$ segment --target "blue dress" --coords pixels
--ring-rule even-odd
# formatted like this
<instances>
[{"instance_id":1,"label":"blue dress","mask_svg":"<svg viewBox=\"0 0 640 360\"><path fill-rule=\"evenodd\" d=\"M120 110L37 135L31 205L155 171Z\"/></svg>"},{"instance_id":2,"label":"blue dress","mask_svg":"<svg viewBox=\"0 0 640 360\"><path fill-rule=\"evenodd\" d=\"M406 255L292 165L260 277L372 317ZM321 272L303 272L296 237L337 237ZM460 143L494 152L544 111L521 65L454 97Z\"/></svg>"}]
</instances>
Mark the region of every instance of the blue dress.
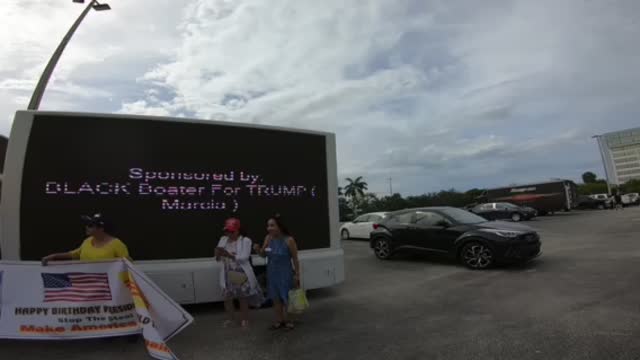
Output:
<instances>
[{"instance_id":1,"label":"blue dress","mask_svg":"<svg viewBox=\"0 0 640 360\"><path fill-rule=\"evenodd\" d=\"M267 275L268 295L271 300L279 300L285 304L288 304L288 293L293 287L293 281L294 273L291 254L286 241L287 237L270 239L268 247L272 250L267 252Z\"/></svg>"}]
</instances>

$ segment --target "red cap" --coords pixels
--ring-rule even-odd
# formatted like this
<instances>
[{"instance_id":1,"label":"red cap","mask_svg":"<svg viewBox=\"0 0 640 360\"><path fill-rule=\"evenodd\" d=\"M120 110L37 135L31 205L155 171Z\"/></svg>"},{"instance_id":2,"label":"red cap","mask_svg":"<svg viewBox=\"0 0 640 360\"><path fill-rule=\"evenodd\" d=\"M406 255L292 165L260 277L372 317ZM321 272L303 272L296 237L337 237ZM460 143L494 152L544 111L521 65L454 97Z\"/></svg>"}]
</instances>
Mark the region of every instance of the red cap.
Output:
<instances>
[{"instance_id":1,"label":"red cap","mask_svg":"<svg viewBox=\"0 0 640 360\"><path fill-rule=\"evenodd\" d=\"M225 224L223 230L229 232L234 232L239 231L241 226L240 221L239 219L235 218L230 218L225 221Z\"/></svg>"}]
</instances>

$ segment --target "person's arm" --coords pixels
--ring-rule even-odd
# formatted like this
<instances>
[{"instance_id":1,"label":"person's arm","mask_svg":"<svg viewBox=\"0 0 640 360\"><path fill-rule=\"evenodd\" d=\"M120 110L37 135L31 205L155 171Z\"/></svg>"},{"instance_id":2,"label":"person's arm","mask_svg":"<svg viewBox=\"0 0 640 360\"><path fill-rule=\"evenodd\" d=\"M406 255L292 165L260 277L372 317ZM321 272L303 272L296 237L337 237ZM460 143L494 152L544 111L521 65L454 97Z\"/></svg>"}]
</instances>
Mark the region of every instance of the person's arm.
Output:
<instances>
[{"instance_id":1,"label":"person's arm","mask_svg":"<svg viewBox=\"0 0 640 360\"><path fill-rule=\"evenodd\" d=\"M78 260L80 257L80 248L67 252L63 253L57 253L51 254L42 258L41 261L43 266L47 266L50 261L57 261Z\"/></svg>"},{"instance_id":2,"label":"person's arm","mask_svg":"<svg viewBox=\"0 0 640 360\"><path fill-rule=\"evenodd\" d=\"M256 244L254 245L254 249L257 253L260 256L264 258L265 257L266 257L265 249L268 247L269 243L270 237L267 235L264 240L262 247L259 246L261 245Z\"/></svg>"},{"instance_id":3,"label":"person's arm","mask_svg":"<svg viewBox=\"0 0 640 360\"><path fill-rule=\"evenodd\" d=\"M251 239L244 237L241 239L237 241L242 241L239 253L234 256L230 254L232 258L236 261L241 262L246 261L250 258L251 254L251 249L252 243Z\"/></svg>"},{"instance_id":4,"label":"person's arm","mask_svg":"<svg viewBox=\"0 0 640 360\"><path fill-rule=\"evenodd\" d=\"M224 257L226 258L235 259L235 255L234 255L230 253L226 250L226 246L229 240L227 237L223 237L220 241L216 249L216 260L220 262L220 259Z\"/></svg>"},{"instance_id":5,"label":"person's arm","mask_svg":"<svg viewBox=\"0 0 640 360\"><path fill-rule=\"evenodd\" d=\"M132 261L127 247L121 240L117 240L114 244L115 248L115 253L117 258L125 258L131 261Z\"/></svg>"},{"instance_id":6,"label":"person's arm","mask_svg":"<svg viewBox=\"0 0 640 360\"><path fill-rule=\"evenodd\" d=\"M290 237L287 240L287 244L289 248L291 255L295 273L294 274L294 279L295 285L298 289L300 286L300 265L298 257L298 250L296 242L294 238Z\"/></svg>"},{"instance_id":7,"label":"person's arm","mask_svg":"<svg viewBox=\"0 0 640 360\"><path fill-rule=\"evenodd\" d=\"M215 250L215 257L216 261L220 261L224 254L224 247L226 243L226 239L224 236L220 238L220 239Z\"/></svg>"}]
</instances>

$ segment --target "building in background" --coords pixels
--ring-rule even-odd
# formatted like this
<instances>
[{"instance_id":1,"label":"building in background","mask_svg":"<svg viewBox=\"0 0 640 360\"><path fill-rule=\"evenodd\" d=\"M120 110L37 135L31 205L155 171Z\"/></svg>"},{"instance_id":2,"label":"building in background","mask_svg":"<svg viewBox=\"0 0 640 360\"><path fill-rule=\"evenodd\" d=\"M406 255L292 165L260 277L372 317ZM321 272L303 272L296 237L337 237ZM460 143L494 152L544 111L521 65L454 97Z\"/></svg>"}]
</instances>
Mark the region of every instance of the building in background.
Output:
<instances>
[{"instance_id":1,"label":"building in background","mask_svg":"<svg viewBox=\"0 0 640 360\"><path fill-rule=\"evenodd\" d=\"M599 146L605 170L607 182L612 185L621 185L633 179L640 179L640 128L635 128L596 136L595 137L598 141Z\"/></svg>"}]
</instances>

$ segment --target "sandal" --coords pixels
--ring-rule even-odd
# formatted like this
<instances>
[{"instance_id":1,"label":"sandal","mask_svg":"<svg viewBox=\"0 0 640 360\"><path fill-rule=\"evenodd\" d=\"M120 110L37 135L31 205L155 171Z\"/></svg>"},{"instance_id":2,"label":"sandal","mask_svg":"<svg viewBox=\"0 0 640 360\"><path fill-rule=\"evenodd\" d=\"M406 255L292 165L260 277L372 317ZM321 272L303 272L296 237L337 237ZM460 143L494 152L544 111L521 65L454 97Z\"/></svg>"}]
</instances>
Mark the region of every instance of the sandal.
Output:
<instances>
[{"instance_id":1,"label":"sandal","mask_svg":"<svg viewBox=\"0 0 640 360\"><path fill-rule=\"evenodd\" d=\"M283 322L277 322L273 324L272 324L270 328L272 330L277 330L281 329L285 327L285 323Z\"/></svg>"},{"instance_id":2,"label":"sandal","mask_svg":"<svg viewBox=\"0 0 640 360\"><path fill-rule=\"evenodd\" d=\"M242 320L241 323L241 328L244 329L248 329L249 325L249 321L247 320Z\"/></svg>"},{"instance_id":3,"label":"sandal","mask_svg":"<svg viewBox=\"0 0 640 360\"><path fill-rule=\"evenodd\" d=\"M294 329L295 327L294 323L290 321L284 324L285 328L285 329L289 331Z\"/></svg>"}]
</instances>

